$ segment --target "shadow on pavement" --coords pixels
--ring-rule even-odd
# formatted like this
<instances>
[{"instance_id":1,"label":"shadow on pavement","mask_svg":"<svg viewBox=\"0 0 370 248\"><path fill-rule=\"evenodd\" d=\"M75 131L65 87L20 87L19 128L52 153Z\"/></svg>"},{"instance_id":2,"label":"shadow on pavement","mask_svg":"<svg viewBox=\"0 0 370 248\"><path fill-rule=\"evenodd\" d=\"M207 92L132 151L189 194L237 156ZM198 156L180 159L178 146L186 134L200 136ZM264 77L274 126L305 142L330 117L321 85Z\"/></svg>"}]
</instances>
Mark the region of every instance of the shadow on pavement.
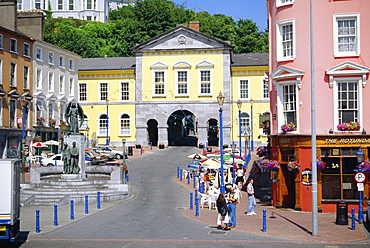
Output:
<instances>
[{"instance_id":1,"label":"shadow on pavement","mask_svg":"<svg viewBox=\"0 0 370 248\"><path fill-rule=\"evenodd\" d=\"M16 248L20 247L26 242L28 237L29 231L20 231L17 238L14 242L11 242L3 240L0 241L0 247L5 248Z\"/></svg>"}]
</instances>

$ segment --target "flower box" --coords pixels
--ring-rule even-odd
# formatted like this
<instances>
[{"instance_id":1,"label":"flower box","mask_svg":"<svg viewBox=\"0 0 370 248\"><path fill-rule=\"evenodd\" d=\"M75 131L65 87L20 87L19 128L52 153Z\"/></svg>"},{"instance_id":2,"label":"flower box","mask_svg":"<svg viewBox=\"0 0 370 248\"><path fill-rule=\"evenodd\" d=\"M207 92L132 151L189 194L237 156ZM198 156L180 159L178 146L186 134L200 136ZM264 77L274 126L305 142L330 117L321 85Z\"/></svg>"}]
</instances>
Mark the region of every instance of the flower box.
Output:
<instances>
[{"instance_id":1,"label":"flower box","mask_svg":"<svg viewBox=\"0 0 370 248\"><path fill-rule=\"evenodd\" d=\"M36 118L36 122L38 124L36 125L43 126L45 122L45 118L41 116L37 116Z\"/></svg>"},{"instance_id":2,"label":"flower box","mask_svg":"<svg viewBox=\"0 0 370 248\"><path fill-rule=\"evenodd\" d=\"M140 149L141 147L141 145L139 144L135 144L136 149Z\"/></svg>"},{"instance_id":3,"label":"flower box","mask_svg":"<svg viewBox=\"0 0 370 248\"><path fill-rule=\"evenodd\" d=\"M164 149L165 147L163 143L160 143L159 145L159 149Z\"/></svg>"},{"instance_id":4,"label":"flower box","mask_svg":"<svg viewBox=\"0 0 370 248\"><path fill-rule=\"evenodd\" d=\"M337 125L337 129L340 131L356 131L360 130L361 127L358 122L352 122L352 121L348 123L342 123Z\"/></svg>"},{"instance_id":5,"label":"flower box","mask_svg":"<svg viewBox=\"0 0 370 248\"><path fill-rule=\"evenodd\" d=\"M296 161L292 161L287 164L287 169L290 171L294 171L299 170L300 166L300 164Z\"/></svg>"},{"instance_id":6,"label":"flower box","mask_svg":"<svg viewBox=\"0 0 370 248\"><path fill-rule=\"evenodd\" d=\"M296 125L292 122L290 122L290 123L282 125L281 128L282 132L284 133L294 131L296 130Z\"/></svg>"},{"instance_id":7,"label":"flower box","mask_svg":"<svg viewBox=\"0 0 370 248\"><path fill-rule=\"evenodd\" d=\"M319 159L316 160L317 169L324 169L327 163L326 163ZM312 163L310 163L311 168L312 167Z\"/></svg>"},{"instance_id":8,"label":"flower box","mask_svg":"<svg viewBox=\"0 0 370 248\"><path fill-rule=\"evenodd\" d=\"M267 169L276 170L280 168L279 163L277 160L272 160L264 159L260 161L259 164L263 169Z\"/></svg>"},{"instance_id":9,"label":"flower box","mask_svg":"<svg viewBox=\"0 0 370 248\"><path fill-rule=\"evenodd\" d=\"M49 118L48 122L49 120L49 127L53 127L54 128L56 124L56 120L51 118Z\"/></svg>"}]
</instances>

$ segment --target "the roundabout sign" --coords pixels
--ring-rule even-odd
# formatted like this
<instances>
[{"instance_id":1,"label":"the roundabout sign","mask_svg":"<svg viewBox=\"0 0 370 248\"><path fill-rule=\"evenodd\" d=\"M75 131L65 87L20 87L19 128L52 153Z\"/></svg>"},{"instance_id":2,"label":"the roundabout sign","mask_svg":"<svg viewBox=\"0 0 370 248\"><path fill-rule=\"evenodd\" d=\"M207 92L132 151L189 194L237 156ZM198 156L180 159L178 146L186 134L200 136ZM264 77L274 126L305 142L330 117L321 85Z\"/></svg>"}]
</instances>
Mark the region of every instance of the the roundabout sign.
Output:
<instances>
[{"instance_id":1,"label":"the roundabout sign","mask_svg":"<svg viewBox=\"0 0 370 248\"><path fill-rule=\"evenodd\" d=\"M355 180L357 183L361 183L365 182L366 178L366 175L362 172L357 172L354 176Z\"/></svg>"}]
</instances>

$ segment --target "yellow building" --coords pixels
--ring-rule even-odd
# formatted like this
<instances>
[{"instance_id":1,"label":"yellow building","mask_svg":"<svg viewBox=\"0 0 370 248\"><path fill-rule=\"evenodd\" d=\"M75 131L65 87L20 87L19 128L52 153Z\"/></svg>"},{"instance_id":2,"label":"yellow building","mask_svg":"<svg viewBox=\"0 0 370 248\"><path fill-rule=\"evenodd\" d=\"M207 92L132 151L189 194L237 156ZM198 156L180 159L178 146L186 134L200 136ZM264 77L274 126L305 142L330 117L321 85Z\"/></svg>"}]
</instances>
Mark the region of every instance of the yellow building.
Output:
<instances>
[{"instance_id":1,"label":"yellow building","mask_svg":"<svg viewBox=\"0 0 370 248\"><path fill-rule=\"evenodd\" d=\"M268 53L234 55L232 45L199 32L199 22L191 22L189 27L181 25L134 47L136 57L83 59L79 61L79 102L83 108L88 121L85 127L89 126L89 140L106 145L107 139L111 145L122 146L122 139L126 139L127 145L141 144L145 146L162 144L166 146L183 145L195 146L201 144L218 147L220 137L219 128L219 107L217 97L221 91L225 99L223 106L223 144L230 144L239 140L238 121L238 108L236 103L239 99L243 102L241 108L243 131L251 124L250 102L253 98L253 124L256 128L250 128L253 132L255 146L265 143L266 139L258 139L262 132L259 126L259 115L269 110L268 87L264 92L265 74L268 70Z\"/></svg>"}]
</instances>

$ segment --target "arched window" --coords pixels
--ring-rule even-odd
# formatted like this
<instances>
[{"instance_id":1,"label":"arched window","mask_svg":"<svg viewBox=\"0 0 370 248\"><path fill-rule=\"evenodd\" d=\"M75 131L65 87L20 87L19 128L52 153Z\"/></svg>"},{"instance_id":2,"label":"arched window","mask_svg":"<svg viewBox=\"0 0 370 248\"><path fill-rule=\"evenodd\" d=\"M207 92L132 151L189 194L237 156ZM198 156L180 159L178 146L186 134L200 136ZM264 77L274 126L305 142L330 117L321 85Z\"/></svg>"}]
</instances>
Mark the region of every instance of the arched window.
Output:
<instances>
[{"instance_id":1,"label":"arched window","mask_svg":"<svg viewBox=\"0 0 370 248\"><path fill-rule=\"evenodd\" d=\"M120 134L123 135L130 135L130 116L126 114L122 114L120 120Z\"/></svg>"},{"instance_id":2,"label":"arched window","mask_svg":"<svg viewBox=\"0 0 370 248\"><path fill-rule=\"evenodd\" d=\"M246 132L248 129L249 126L250 128L250 117L248 113L243 112L242 114L241 112L241 128L242 132Z\"/></svg>"},{"instance_id":3,"label":"arched window","mask_svg":"<svg viewBox=\"0 0 370 248\"><path fill-rule=\"evenodd\" d=\"M99 119L99 135L102 136L106 136L107 134L107 122L108 124L107 116L106 114L102 114Z\"/></svg>"}]
</instances>

